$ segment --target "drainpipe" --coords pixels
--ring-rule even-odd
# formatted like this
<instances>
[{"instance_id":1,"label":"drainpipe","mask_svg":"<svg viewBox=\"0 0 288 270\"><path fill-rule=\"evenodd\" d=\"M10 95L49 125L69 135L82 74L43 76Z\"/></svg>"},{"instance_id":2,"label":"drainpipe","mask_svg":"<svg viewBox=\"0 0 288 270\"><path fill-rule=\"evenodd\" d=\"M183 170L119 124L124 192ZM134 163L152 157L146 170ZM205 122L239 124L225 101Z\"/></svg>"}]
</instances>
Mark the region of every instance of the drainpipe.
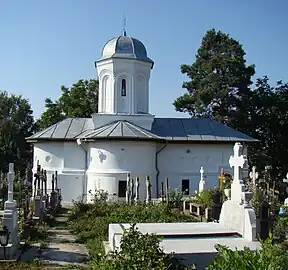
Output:
<instances>
[{"instance_id":1,"label":"drainpipe","mask_svg":"<svg viewBox=\"0 0 288 270\"><path fill-rule=\"evenodd\" d=\"M88 152L86 148L84 146L80 138L77 139L77 144L84 150L85 154L85 161L84 178L84 190L82 191L84 196L84 199L85 197L87 202L87 177L88 161Z\"/></svg>"},{"instance_id":2,"label":"drainpipe","mask_svg":"<svg viewBox=\"0 0 288 270\"><path fill-rule=\"evenodd\" d=\"M156 153L155 165L156 171L157 172L156 175L156 195L158 199L159 196L159 176L160 172L158 168L158 156L161 151L165 149L163 148L166 148L167 144L167 140L165 143L166 144L162 146Z\"/></svg>"}]
</instances>

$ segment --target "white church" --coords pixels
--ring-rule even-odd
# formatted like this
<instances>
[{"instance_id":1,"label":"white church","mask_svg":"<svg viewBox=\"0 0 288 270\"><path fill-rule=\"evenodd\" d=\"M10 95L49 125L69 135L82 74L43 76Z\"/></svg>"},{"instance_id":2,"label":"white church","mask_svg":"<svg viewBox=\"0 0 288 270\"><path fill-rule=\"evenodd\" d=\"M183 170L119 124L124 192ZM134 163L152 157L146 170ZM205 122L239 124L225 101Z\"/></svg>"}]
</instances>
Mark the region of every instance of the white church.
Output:
<instances>
[{"instance_id":1,"label":"white church","mask_svg":"<svg viewBox=\"0 0 288 270\"><path fill-rule=\"evenodd\" d=\"M253 142L257 140L210 119L178 118L158 118L149 113L149 79L154 63L148 56L146 49L142 42L127 35L125 30L122 35L109 40L104 46L101 56L95 63L97 69L99 82L99 90L98 113L91 114L91 118L68 118L37 133L26 140L34 145L34 169L36 172L37 160L47 172L48 178L48 188L51 188L51 175L57 171L58 175L58 186L61 190L63 202L68 203L97 189L103 189L111 195L121 198L125 197L126 181L128 172L132 178L140 177L140 199L144 199L146 195L145 177L149 175L151 180L152 198L157 198L161 192L161 184L168 176L170 188L178 188L191 194L198 188L201 165L204 168L207 188L218 186L218 177L222 167L227 172L232 172L228 162L235 142L241 142L244 146L243 154L247 154L246 142Z\"/></svg>"}]
</instances>

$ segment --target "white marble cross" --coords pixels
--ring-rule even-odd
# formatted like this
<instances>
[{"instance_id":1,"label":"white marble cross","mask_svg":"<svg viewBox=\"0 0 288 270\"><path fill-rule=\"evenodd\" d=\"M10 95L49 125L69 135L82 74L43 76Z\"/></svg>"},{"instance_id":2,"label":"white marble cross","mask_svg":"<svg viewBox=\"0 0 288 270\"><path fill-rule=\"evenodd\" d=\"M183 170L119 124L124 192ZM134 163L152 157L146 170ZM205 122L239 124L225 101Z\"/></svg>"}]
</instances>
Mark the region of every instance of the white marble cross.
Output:
<instances>
[{"instance_id":1,"label":"white marble cross","mask_svg":"<svg viewBox=\"0 0 288 270\"><path fill-rule=\"evenodd\" d=\"M14 172L14 163L9 163L9 171L7 175L8 185L8 202L13 202L13 187L15 175Z\"/></svg>"},{"instance_id":2,"label":"white marble cross","mask_svg":"<svg viewBox=\"0 0 288 270\"><path fill-rule=\"evenodd\" d=\"M253 165L252 170L249 175L252 181L254 188L256 185L256 180L257 180L259 176L258 172L256 172L256 166L254 166Z\"/></svg>"},{"instance_id":3,"label":"white marble cross","mask_svg":"<svg viewBox=\"0 0 288 270\"><path fill-rule=\"evenodd\" d=\"M139 185L140 185L139 181L139 177L137 177L135 183L135 198L134 199L136 203L139 199Z\"/></svg>"},{"instance_id":4,"label":"white marble cross","mask_svg":"<svg viewBox=\"0 0 288 270\"><path fill-rule=\"evenodd\" d=\"M288 183L288 172L286 175L286 178L283 179L283 183Z\"/></svg>"},{"instance_id":5,"label":"white marble cross","mask_svg":"<svg viewBox=\"0 0 288 270\"><path fill-rule=\"evenodd\" d=\"M204 173L204 169L201 165L200 172L200 176L199 187L199 191L201 191L205 190L205 183L206 185L205 181L204 176L205 178Z\"/></svg>"},{"instance_id":6,"label":"white marble cross","mask_svg":"<svg viewBox=\"0 0 288 270\"><path fill-rule=\"evenodd\" d=\"M130 175L128 172L126 182L126 203L129 203L130 187Z\"/></svg>"},{"instance_id":7,"label":"white marble cross","mask_svg":"<svg viewBox=\"0 0 288 270\"><path fill-rule=\"evenodd\" d=\"M233 181L234 183L238 183L242 182L240 171L240 168L242 168L246 165L247 161L247 157L245 155L241 155L242 150L243 146L240 143L236 142L233 148L234 154L234 156L231 155L229 160L229 164L231 168L234 167L234 174Z\"/></svg>"}]
</instances>

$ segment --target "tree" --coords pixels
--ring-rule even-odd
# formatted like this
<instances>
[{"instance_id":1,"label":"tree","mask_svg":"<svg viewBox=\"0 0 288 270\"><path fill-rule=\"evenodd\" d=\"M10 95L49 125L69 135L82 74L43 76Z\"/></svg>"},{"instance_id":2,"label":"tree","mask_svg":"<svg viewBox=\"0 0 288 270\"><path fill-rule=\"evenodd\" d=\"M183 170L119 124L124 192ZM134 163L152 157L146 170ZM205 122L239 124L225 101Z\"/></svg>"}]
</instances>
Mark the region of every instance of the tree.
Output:
<instances>
[{"instance_id":1,"label":"tree","mask_svg":"<svg viewBox=\"0 0 288 270\"><path fill-rule=\"evenodd\" d=\"M98 111L98 90L99 84L98 80L91 79L89 80L80 80L74 84L72 86L70 89L64 86L61 86L61 95L59 99L55 101L52 101L51 98L46 98L45 103L46 110L43 113L40 118L37 122L38 127L41 129L48 127L68 117L91 117L91 114Z\"/></svg>"},{"instance_id":2,"label":"tree","mask_svg":"<svg viewBox=\"0 0 288 270\"><path fill-rule=\"evenodd\" d=\"M31 163L32 154L30 145L26 142L25 138L30 136L33 134L35 127L32 109L28 101L21 96L11 95L9 96L7 92L0 92L0 162L0 171L7 171L9 163L12 162L15 164L15 169L24 172L28 164L32 164Z\"/></svg>"},{"instance_id":3,"label":"tree","mask_svg":"<svg viewBox=\"0 0 288 270\"><path fill-rule=\"evenodd\" d=\"M257 164L258 169L264 169L265 165L272 165L271 174L272 178L278 178L281 182L288 169L288 114L287 110L288 102L288 84L281 81L277 82L276 88L271 86L267 77L257 79L256 83L256 87L252 92L249 111L251 122L248 133L251 136L259 140L259 143L252 146L250 153L251 163Z\"/></svg>"},{"instance_id":4,"label":"tree","mask_svg":"<svg viewBox=\"0 0 288 270\"><path fill-rule=\"evenodd\" d=\"M190 81L184 82L182 87L187 89L188 93L176 99L173 104L177 111L187 112L194 117L210 117L222 122L227 123L234 113L238 102L245 99L249 92L249 87L252 83L251 78L255 72L254 65L246 66L245 53L241 45L227 34L212 29L206 33L202 40L201 46L196 55L196 61L191 65L181 65L181 72L189 77Z\"/></svg>"}]
</instances>

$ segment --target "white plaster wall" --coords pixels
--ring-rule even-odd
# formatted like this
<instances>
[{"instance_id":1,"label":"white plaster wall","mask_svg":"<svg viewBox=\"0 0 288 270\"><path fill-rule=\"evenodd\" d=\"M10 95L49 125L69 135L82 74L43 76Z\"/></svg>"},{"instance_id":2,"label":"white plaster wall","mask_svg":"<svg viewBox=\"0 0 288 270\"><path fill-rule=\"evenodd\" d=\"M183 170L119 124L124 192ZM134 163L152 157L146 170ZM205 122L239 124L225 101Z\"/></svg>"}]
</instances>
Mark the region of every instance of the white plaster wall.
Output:
<instances>
[{"instance_id":1,"label":"white plaster wall","mask_svg":"<svg viewBox=\"0 0 288 270\"><path fill-rule=\"evenodd\" d=\"M56 170L58 174L58 188L60 188L63 200L63 202L70 202L83 194L83 189L85 186L85 179L84 175L85 171L85 153L83 149L74 142L50 142L48 141L44 142L35 143L34 146L33 172L36 172L37 168L37 160L43 169L47 171L47 189L52 189L51 179Z\"/></svg>"},{"instance_id":2,"label":"white plaster wall","mask_svg":"<svg viewBox=\"0 0 288 270\"><path fill-rule=\"evenodd\" d=\"M118 194L118 181L121 180L125 181L127 178L127 173L130 173L132 178L136 179L137 175L140 179L140 198L144 199L146 192L145 177L150 174L152 187L152 193L155 197L156 193L155 178L156 174L155 167L155 162L156 144L152 142L114 141L109 142L105 141L100 142L93 142L89 143L88 157L87 186L87 191L91 190L92 192L96 189L102 189L108 191L109 195Z\"/></svg>"},{"instance_id":3,"label":"white plaster wall","mask_svg":"<svg viewBox=\"0 0 288 270\"><path fill-rule=\"evenodd\" d=\"M200 177L200 167L203 165L206 177L206 188L212 188L219 185L218 178L222 167L225 171L232 173L232 170L229 165L229 158L233 153L233 144L168 144L158 155L159 183L159 188L161 187L161 183L167 176L169 180L169 186L172 188L179 188L181 191L182 185L182 179L190 179L190 194L199 189L198 188ZM158 150L161 146L157 146Z\"/></svg>"},{"instance_id":4,"label":"white plaster wall","mask_svg":"<svg viewBox=\"0 0 288 270\"><path fill-rule=\"evenodd\" d=\"M132 59L109 59L107 60L97 62L97 68L99 80L99 98L98 111L101 113L118 113L137 114L138 112L145 113L149 113L149 81L152 64ZM126 78L126 85L127 89L126 97L121 97L121 80Z\"/></svg>"}]
</instances>

